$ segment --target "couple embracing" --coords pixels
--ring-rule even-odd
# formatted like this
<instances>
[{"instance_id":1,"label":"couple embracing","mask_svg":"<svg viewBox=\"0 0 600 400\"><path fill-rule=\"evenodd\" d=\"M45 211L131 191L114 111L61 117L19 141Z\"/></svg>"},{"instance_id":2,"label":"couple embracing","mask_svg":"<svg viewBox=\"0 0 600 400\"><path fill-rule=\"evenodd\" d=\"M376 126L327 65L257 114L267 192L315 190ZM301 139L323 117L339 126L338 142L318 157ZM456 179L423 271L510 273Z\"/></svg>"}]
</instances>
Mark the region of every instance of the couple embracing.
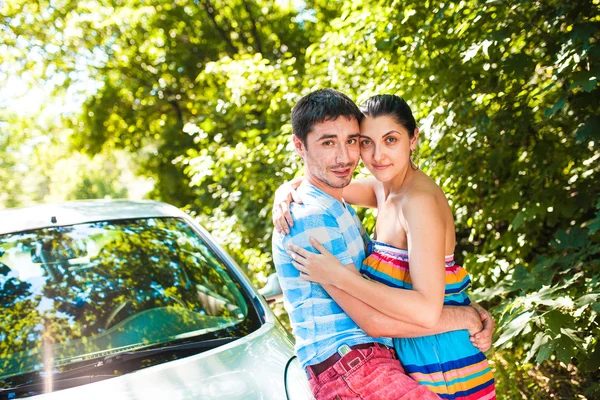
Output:
<instances>
[{"instance_id":1,"label":"couple embracing","mask_svg":"<svg viewBox=\"0 0 600 400\"><path fill-rule=\"evenodd\" d=\"M452 213L444 194L437 184L411 161L418 137L416 122L407 103L396 95L378 95L369 99L359 108L343 93L330 89L322 89L311 93L301 99L292 110L293 143L304 164L304 177L279 188L274 207L273 257L296 342L296 352L316 399L495 399L494 379L483 351L490 347L494 324L488 313L469 299L466 292L471 280L466 271L454 263L455 231ZM366 233L350 204L377 209L377 220L372 240ZM352 180L352 175L361 158L373 177Z\"/></svg>"}]
</instances>

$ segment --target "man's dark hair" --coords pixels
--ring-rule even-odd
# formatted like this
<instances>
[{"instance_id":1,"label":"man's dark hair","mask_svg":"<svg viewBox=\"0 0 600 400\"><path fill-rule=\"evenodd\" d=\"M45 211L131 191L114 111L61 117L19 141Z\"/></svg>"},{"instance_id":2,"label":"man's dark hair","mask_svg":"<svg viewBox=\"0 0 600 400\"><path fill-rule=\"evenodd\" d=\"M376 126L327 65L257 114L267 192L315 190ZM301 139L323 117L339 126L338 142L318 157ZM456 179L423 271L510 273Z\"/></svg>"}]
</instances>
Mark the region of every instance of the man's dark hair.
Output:
<instances>
[{"instance_id":1,"label":"man's dark hair","mask_svg":"<svg viewBox=\"0 0 600 400\"><path fill-rule=\"evenodd\" d=\"M334 89L320 89L305 96L292 108L292 124L293 134L300 139L305 146L307 137L316 124L331 120L335 120L339 117L344 117L350 120L354 118L360 123L362 119L363 115L356 104L346 95Z\"/></svg>"}]
</instances>

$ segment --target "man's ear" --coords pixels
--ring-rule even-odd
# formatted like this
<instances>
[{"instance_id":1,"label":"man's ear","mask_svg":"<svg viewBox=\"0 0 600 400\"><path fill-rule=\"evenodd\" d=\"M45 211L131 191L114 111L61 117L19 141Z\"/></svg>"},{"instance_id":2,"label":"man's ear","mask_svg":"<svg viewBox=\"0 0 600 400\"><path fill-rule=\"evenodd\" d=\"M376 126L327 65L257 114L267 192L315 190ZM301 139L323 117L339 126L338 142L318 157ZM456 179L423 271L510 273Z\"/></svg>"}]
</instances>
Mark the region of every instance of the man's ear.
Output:
<instances>
[{"instance_id":1,"label":"man's ear","mask_svg":"<svg viewBox=\"0 0 600 400\"><path fill-rule=\"evenodd\" d=\"M300 157L304 157L305 153L305 147L302 141L295 135L293 135L293 142L295 150L300 156Z\"/></svg>"}]
</instances>

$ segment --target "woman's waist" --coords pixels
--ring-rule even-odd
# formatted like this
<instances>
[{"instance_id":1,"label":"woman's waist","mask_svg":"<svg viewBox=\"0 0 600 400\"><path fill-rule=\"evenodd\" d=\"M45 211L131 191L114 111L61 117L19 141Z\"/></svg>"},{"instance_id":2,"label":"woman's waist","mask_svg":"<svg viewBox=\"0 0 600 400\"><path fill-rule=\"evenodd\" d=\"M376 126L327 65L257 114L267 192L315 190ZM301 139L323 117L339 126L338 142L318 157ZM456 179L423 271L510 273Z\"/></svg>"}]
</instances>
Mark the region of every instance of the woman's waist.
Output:
<instances>
[{"instance_id":1,"label":"woman's waist","mask_svg":"<svg viewBox=\"0 0 600 400\"><path fill-rule=\"evenodd\" d=\"M360 269L362 276L367 279L373 281L392 287L402 289L413 290L412 280L408 268L404 268L384 263L378 262L374 263L366 259ZM461 303L459 304L445 304L448 305L466 305L466 294L465 290L470 286L471 282L469 274L461 267L456 268L452 266L452 269L446 268L445 281L445 288L444 286L445 296L444 301L451 303Z\"/></svg>"},{"instance_id":2,"label":"woman's waist","mask_svg":"<svg viewBox=\"0 0 600 400\"><path fill-rule=\"evenodd\" d=\"M403 248L397 247L387 243L375 240L372 240L369 244L367 250L367 255L374 254L372 253L379 254L385 256L392 257L408 262L409 260L409 254L408 250ZM454 265L454 254L452 253L444 256L446 266Z\"/></svg>"},{"instance_id":3,"label":"woman's waist","mask_svg":"<svg viewBox=\"0 0 600 400\"><path fill-rule=\"evenodd\" d=\"M415 343L419 344L424 343L435 343L444 345L456 341L467 341L471 343L469 338L470 336L468 330L464 329L459 329L461 330L457 330L446 332L431 335L408 338L393 338L394 344L398 342L411 343Z\"/></svg>"}]
</instances>

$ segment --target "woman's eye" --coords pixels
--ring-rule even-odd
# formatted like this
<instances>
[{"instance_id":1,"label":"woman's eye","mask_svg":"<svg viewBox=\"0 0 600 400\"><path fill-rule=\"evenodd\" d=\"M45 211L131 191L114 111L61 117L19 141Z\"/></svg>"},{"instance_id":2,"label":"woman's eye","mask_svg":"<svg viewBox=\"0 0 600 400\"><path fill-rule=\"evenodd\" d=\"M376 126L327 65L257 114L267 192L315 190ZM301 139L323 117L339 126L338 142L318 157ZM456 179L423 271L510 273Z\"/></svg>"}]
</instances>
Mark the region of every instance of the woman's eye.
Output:
<instances>
[{"instance_id":1,"label":"woman's eye","mask_svg":"<svg viewBox=\"0 0 600 400\"><path fill-rule=\"evenodd\" d=\"M386 137L386 142L389 143L394 143L398 140L394 137L388 137L387 139Z\"/></svg>"},{"instance_id":2,"label":"woman's eye","mask_svg":"<svg viewBox=\"0 0 600 400\"><path fill-rule=\"evenodd\" d=\"M369 140L364 140L360 142L361 146L365 147L370 145L371 143L371 141Z\"/></svg>"}]
</instances>

